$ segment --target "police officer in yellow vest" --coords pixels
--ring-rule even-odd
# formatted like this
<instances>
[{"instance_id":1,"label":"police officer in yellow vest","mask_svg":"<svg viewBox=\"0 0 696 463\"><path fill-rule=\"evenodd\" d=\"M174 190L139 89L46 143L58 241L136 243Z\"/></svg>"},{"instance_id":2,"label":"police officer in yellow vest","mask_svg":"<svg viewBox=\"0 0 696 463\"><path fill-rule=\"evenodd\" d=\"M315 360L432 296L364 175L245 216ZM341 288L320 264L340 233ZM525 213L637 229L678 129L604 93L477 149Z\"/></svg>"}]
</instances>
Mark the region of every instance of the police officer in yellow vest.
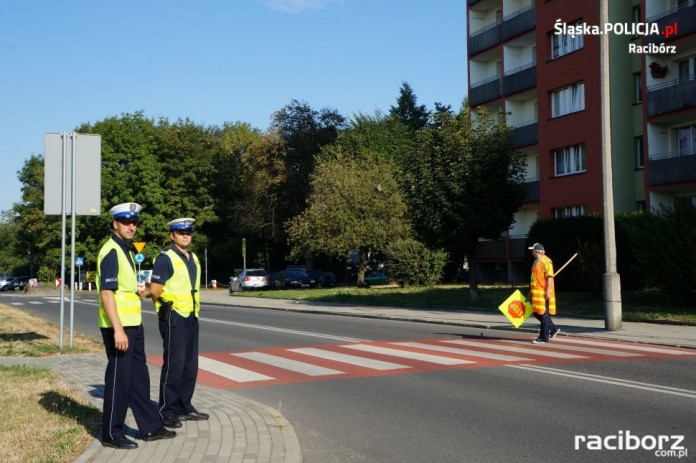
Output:
<instances>
[{"instance_id":1,"label":"police officer in yellow vest","mask_svg":"<svg viewBox=\"0 0 696 463\"><path fill-rule=\"evenodd\" d=\"M132 409L142 440L149 441L174 437L176 433L166 429L154 403L150 399L150 382L144 347L144 334L141 311L141 301L137 292L137 281L131 243L140 221L139 216L142 206L135 203L126 203L115 206L109 211L113 218L112 226L115 232L99 251L97 263L97 289L99 296L99 324L108 360L105 377L102 429L102 446L126 449L138 448L138 444L125 436L127 430L125 422L128 407Z\"/></svg>"},{"instance_id":2,"label":"police officer in yellow vest","mask_svg":"<svg viewBox=\"0 0 696 463\"><path fill-rule=\"evenodd\" d=\"M172 244L161 252L155 262L151 279L150 294L155 304L159 319L159 329L163 339L163 364L160 382L159 411L166 427L177 428L182 426L181 421L191 420L196 421L209 419L208 414L199 412L192 404L198 369L198 359L200 292L201 267L197 256L189 250L192 239L194 218L179 218L168 223Z\"/></svg>"}]
</instances>

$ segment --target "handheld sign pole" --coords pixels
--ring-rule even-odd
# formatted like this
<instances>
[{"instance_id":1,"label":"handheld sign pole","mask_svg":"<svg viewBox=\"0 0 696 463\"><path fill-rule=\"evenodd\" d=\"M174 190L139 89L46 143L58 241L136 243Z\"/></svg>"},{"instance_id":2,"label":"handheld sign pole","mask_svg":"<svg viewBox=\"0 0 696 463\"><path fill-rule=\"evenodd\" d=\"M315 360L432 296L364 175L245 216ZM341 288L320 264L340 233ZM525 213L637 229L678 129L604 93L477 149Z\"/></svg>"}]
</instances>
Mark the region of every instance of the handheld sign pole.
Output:
<instances>
[{"instance_id":1,"label":"handheld sign pole","mask_svg":"<svg viewBox=\"0 0 696 463\"><path fill-rule=\"evenodd\" d=\"M569 264L577 257L578 253L575 253L559 270L554 273L554 277L556 276Z\"/></svg>"}]
</instances>

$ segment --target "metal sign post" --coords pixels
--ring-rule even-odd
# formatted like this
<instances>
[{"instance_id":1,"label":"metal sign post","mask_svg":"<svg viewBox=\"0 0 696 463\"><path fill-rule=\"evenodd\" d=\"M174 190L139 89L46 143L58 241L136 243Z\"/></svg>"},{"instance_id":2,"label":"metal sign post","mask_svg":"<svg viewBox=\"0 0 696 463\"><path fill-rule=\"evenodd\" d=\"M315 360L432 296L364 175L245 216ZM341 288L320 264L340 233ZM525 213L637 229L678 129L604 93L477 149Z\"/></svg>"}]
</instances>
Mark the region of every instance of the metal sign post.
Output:
<instances>
[{"instance_id":1,"label":"metal sign post","mask_svg":"<svg viewBox=\"0 0 696 463\"><path fill-rule=\"evenodd\" d=\"M44 172L44 213L48 215L61 215L62 220L61 241L61 271L59 348L63 346L65 287L66 222L68 213L71 214L71 264L70 333L70 346L73 345L74 295L74 283L76 215L99 215L101 211L101 135L95 135L60 132L62 133L45 133ZM68 185L70 185L70 201L68 201L67 192Z\"/></svg>"}]
</instances>

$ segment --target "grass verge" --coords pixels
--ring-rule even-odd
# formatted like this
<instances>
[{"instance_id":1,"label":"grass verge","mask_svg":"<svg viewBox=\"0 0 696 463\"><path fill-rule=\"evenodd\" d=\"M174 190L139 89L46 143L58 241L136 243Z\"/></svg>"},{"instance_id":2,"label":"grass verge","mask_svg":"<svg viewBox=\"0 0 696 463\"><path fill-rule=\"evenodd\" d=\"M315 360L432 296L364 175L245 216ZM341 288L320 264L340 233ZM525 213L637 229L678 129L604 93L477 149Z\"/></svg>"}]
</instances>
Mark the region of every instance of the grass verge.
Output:
<instances>
[{"instance_id":1,"label":"grass verge","mask_svg":"<svg viewBox=\"0 0 696 463\"><path fill-rule=\"evenodd\" d=\"M90 405L76 392L60 381L57 375L49 369L21 366L0 366L0 393L2 400L0 411L0 462L70 462L85 451L92 441L99 426L101 418L101 411ZM73 348L58 349L58 327L54 324L6 305L0 304L0 356L14 356L35 357L73 353L100 352L104 349L96 340L79 335L73 337Z\"/></svg>"},{"instance_id":2,"label":"grass verge","mask_svg":"<svg viewBox=\"0 0 696 463\"><path fill-rule=\"evenodd\" d=\"M445 310L471 310L498 311L497 307L517 288L524 294L529 290L527 286L516 287L510 286L479 286L481 301L472 301L469 287L465 285L440 285L433 287L400 288L395 286L374 287L370 288L344 287L295 290L268 290L270 291L235 293L242 296L301 300L319 302L330 302ZM625 321L655 322L661 321L696 325L696 307L693 300L668 297L657 291L623 291L622 296L622 314ZM589 293L559 292L557 296L558 314L602 318L604 314L603 296Z\"/></svg>"}]
</instances>

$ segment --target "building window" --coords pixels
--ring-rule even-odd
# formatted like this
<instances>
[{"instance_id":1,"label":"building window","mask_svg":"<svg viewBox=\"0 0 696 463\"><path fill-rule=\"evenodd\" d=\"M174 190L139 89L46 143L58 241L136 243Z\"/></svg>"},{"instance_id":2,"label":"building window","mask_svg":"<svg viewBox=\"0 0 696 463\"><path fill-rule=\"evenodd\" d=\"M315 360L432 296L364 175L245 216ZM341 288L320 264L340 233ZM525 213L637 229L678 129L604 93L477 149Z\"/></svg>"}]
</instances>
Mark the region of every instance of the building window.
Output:
<instances>
[{"instance_id":1,"label":"building window","mask_svg":"<svg viewBox=\"0 0 696 463\"><path fill-rule=\"evenodd\" d=\"M636 169L644 169L644 161L643 140L644 140L643 136L639 136L634 138L634 143L635 163Z\"/></svg>"},{"instance_id":2,"label":"building window","mask_svg":"<svg viewBox=\"0 0 696 463\"><path fill-rule=\"evenodd\" d=\"M574 205L560 208L553 209L553 213L555 218L571 217L583 216L587 214L585 205Z\"/></svg>"},{"instance_id":3,"label":"building window","mask_svg":"<svg viewBox=\"0 0 696 463\"><path fill-rule=\"evenodd\" d=\"M644 200L638 200L640 201L636 201L636 211L643 212L647 211L646 210L646 201Z\"/></svg>"},{"instance_id":4,"label":"building window","mask_svg":"<svg viewBox=\"0 0 696 463\"><path fill-rule=\"evenodd\" d=\"M552 59L554 59L580 49L583 48L583 35L580 34L573 36L569 34L557 34L553 33L551 36L552 54ZM568 25L574 30L575 26L581 26L585 23L582 20Z\"/></svg>"},{"instance_id":5,"label":"building window","mask_svg":"<svg viewBox=\"0 0 696 463\"><path fill-rule=\"evenodd\" d=\"M560 176L574 174L586 171L586 162L584 145L580 144L581 145L576 145L554 150L554 154L555 176Z\"/></svg>"},{"instance_id":6,"label":"building window","mask_svg":"<svg viewBox=\"0 0 696 463\"><path fill-rule=\"evenodd\" d=\"M580 82L561 89L556 90L552 92L552 117L557 117L580 111L585 109L584 100L584 83Z\"/></svg>"},{"instance_id":7,"label":"building window","mask_svg":"<svg viewBox=\"0 0 696 463\"><path fill-rule=\"evenodd\" d=\"M640 23L641 21L641 5L637 5L632 8L632 12L633 22L636 23Z\"/></svg>"},{"instance_id":8,"label":"building window","mask_svg":"<svg viewBox=\"0 0 696 463\"><path fill-rule=\"evenodd\" d=\"M633 74L633 104L637 104L642 102L642 96L641 75L640 71Z\"/></svg>"},{"instance_id":9,"label":"building window","mask_svg":"<svg viewBox=\"0 0 696 463\"><path fill-rule=\"evenodd\" d=\"M696 57L693 56L677 62L679 80L682 81L693 80L696 73Z\"/></svg>"},{"instance_id":10,"label":"building window","mask_svg":"<svg viewBox=\"0 0 696 463\"><path fill-rule=\"evenodd\" d=\"M692 125L690 126L682 127L675 129L676 135L677 151L679 155L692 155L696 154L696 125Z\"/></svg>"}]
</instances>

